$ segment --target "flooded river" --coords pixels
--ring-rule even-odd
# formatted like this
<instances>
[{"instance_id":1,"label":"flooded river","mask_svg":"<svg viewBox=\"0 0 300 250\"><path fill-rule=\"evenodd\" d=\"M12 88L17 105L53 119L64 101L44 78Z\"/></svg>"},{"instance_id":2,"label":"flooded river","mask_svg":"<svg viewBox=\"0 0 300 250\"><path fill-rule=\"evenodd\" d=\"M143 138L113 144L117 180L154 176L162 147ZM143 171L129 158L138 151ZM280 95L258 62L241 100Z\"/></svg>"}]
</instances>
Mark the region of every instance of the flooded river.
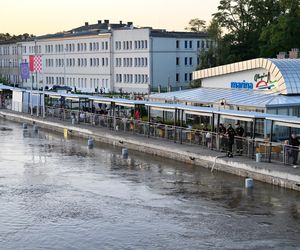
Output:
<instances>
[{"instance_id":1,"label":"flooded river","mask_svg":"<svg viewBox=\"0 0 300 250\"><path fill-rule=\"evenodd\" d=\"M300 249L300 193L257 182L253 191L245 190L243 178L221 173L212 173L206 169L129 151L129 159L121 158L121 149L99 144L93 149L88 149L86 140L72 139L64 140L62 135L40 131L35 135L30 127L24 132L21 124L0 120L1 151L0 156L0 249L22 249L26 250L45 249L85 249L224 249Z\"/></svg>"}]
</instances>

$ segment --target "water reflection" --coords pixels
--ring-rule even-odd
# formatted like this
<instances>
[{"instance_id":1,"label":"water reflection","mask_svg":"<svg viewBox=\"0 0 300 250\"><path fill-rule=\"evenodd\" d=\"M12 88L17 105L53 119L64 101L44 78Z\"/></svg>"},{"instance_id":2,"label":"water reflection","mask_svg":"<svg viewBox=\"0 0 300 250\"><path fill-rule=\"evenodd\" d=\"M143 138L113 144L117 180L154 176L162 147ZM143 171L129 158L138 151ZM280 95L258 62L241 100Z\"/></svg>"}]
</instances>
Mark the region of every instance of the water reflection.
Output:
<instances>
[{"instance_id":1,"label":"water reflection","mask_svg":"<svg viewBox=\"0 0 300 250\"><path fill-rule=\"evenodd\" d=\"M135 249L143 248L150 249L255 249L278 248L295 248L299 246L300 220L300 197L299 193L256 182L253 190L244 190L244 179L218 172L212 173L206 169L130 151L127 159L122 158L121 149L98 143L93 149L88 149L86 141L74 139L64 140L61 135L43 132L33 133L30 125L26 131L19 125L0 120L0 128L5 127L13 130L0 130L2 141L2 151L0 155L0 243L2 249Z\"/></svg>"}]
</instances>

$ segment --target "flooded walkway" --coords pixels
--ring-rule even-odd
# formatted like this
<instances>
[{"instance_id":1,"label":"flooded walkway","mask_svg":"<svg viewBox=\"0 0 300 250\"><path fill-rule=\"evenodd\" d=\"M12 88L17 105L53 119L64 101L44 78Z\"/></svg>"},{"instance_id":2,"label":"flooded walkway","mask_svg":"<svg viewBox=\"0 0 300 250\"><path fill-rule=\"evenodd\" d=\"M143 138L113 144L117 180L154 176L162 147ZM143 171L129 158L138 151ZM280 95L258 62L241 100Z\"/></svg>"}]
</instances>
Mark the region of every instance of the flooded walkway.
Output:
<instances>
[{"instance_id":1,"label":"flooded walkway","mask_svg":"<svg viewBox=\"0 0 300 250\"><path fill-rule=\"evenodd\" d=\"M123 159L119 148L115 148L98 143L94 149L86 148L86 141L74 139L64 140L61 135L40 131L37 135L30 130L23 132L22 125L0 120L0 127L13 130L0 130L1 142L0 165L0 241L1 249L124 249L266 249L281 248L296 249L300 244L300 193L257 182L253 191L244 190L244 179L228 174L217 172L212 173L206 169L157 157L131 152L128 159Z\"/></svg>"}]
</instances>

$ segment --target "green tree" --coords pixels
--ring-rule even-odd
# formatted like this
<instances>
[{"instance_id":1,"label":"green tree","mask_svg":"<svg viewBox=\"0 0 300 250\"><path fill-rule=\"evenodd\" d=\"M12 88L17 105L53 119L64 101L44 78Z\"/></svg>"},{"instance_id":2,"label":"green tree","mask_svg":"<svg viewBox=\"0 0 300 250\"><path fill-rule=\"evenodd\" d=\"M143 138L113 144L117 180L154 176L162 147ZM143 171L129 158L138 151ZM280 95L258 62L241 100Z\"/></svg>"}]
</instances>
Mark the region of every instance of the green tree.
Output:
<instances>
[{"instance_id":1,"label":"green tree","mask_svg":"<svg viewBox=\"0 0 300 250\"><path fill-rule=\"evenodd\" d=\"M225 29L226 33L222 39L224 49L224 53L222 56L222 63L228 63L255 58L260 55L260 45L259 40L263 27L273 22L277 19L280 14L279 0L221 0L218 8L218 12L213 15L221 27Z\"/></svg>"},{"instance_id":2,"label":"green tree","mask_svg":"<svg viewBox=\"0 0 300 250\"><path fill-rule=\"evenodd\" d=\"M194 18L189 21L188 27L187 27L184 29L190 31L195 32L205 32L206 30L206 21L202 20L198 18Z\"/></svg>"},{"instance_id":3,"label":"green tree","mask_svg":"<svg viewBox=\"0 0 300 250\"><path fill-rule=\"evenodd\" d=\"M261 55L265 57L274 57L278 52L283 51L288 51L292 48L300 48L300 6L300 0L282 0L280 3L281 11L281 15L278 19L264 27L260 35L260 40L262 44L260 48Z\"/></svg>"}]
</instances>

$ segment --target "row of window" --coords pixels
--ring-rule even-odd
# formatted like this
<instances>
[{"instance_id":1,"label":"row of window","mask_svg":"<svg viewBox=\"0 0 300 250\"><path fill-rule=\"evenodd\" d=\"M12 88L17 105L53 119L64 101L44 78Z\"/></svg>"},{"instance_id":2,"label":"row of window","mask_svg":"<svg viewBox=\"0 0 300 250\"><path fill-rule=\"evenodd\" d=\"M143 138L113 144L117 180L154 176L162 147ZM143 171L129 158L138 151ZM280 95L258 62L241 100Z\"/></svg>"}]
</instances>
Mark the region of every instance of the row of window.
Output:
<instances>
[{"instance_id":1,"label":"row of window","mask_svg":"<svg viewBox=\"0 0 300 250\"><path fill-rule=\"evenodd\" d=\"M184 65L186 66L190 65L188 66L193 66L193 57L185 57L184 60ZM182 58L176 57L176 65L179 66L181 65L181 61L180 59ZM200 62L198 58L197 65L199 65L199 61Z\"/></svg>"},{"instance_id":2,"label":"row of window","mask_svg":"<svg viewBox=\"0 0 300 250\"><path fill-rule=\"evenodd\" d=\"M136 58L116 58L116 67L147 67L148 65L148 58L144 57L140 58L140 57Z\"/></svg>"},{"instance_id":3,"label":"row of window","mask_svg":"<svg viewBox=\"0 0 300 250\"><path fill-rule=\"evenodd\" d=\"M110 87L108 85L109 79L103 78L102 79L96 78L90 78L88 84L88 78L79 78L69 77L63 78L65 77L60 77L46 76L46 84L49 85L65 85L73 87L87 89L89 88L94 90L94 89L98 88L98 89L102 88L106 88Z\"/></svg>"},{"instance_id":4,"label":"row of window","mask_svg":"<svg viewBox=\"0 0 300 250\"><path fill-rule=\"evenodd\" d=\"M208 48L206 49L213 47L213 41L209 40L203 40L199 41L198 39L196 46L198 49L201 48L203 48L201 49ZM193 44L193 40L185 40L183 46L186 49L194 49L192 48L196 45ZM181 42L182 41L178 40L176 42L176 48L179 49L182 47Z\"/></svg>"},{"instance_id":5,"label":"row of window","mask_svg":"<svg viewBox=\"0 0 300 250\"><path fill-rule=\"evenodd\" d=\"M9 81L12 83L19 83L20 81L20 76L18 75L2 74L0 74L0 77Z\"/></svg>"},{"instance_id":6,"label":"row of window","mask_svg":"<svg viewBox=\"0 0 300 250\"><path fill-rule=\"evenodd\" d=\"M74 58L66 58L66 67L86 67L88 66L93 67L97 67L101 66L104 67L108 67L109 65L109 58L90 58L89 60L86 58L77 58L77 66L76 63L76 59ZM64 59L46 59L45 61L46 67L64 67ZM89 62L89 66L88 64Z\"/></svg>"},{"instance_id":7,"label":"row of window","mask_svg":"<svg viewBox=\"0 0 300 250\"><path fill-rule=\"evenodd\" d=\"M11 50L12 50L12 55L17 55L18 53L17 47L16 46L12 47L12 49L9 48L11 47L7 46L4 46L6 47L0 47L0 55L9 55L11 54Z\"/></svg>"},{"instance_id":8,"label":"row of window","mask_svg":"<svg viewBox=\"0 0 300 250\"><path fill-rule=\"evenodd\" d=\"M191 82L192 80L192 73L185 73L184 76L184 82L189 82L187 81ZM176 82L181 82L181 76L178 72L176 75Z\"/></svg>"},{"instance_id":9,"label":"row of window","mask_svg":"<svg viewBox=\"0 0 300 250\"><path fill-rule=\"evenodd\" d=\"M0 59L0 68L13 68L18 67L18 64L17 59Z\"/></svg>"},{"instance_id":10,"label":"row of window","mask_svg":"<svg viewBox=\"0 0 300 250\"><path fill-rule=\"evenodd\" d=\"M29 46L29 54L41 54L41 45L36 45L34 46ZM24 46L23 49L24 53L26 53L26 46Z\"/></svg>"},{"instance_id":11,"label":"row of window","mask_svg":"<svg viewBox=\"0 0 300 250\"><path fill-rule=\"evenodd\" d=\"M119 83L148 83L149 79L148 80L148 75L144 74L122 74L116 74L116 82Z\"/></svg>"},{"instance_id":12,"label":"row of window","mask_svg":"<svg viewBox=\"0 0 300 250\"><path fill-rule=\"evenodd\" d=\"M76 47L77 48L77 52L85 52L89 50L90 51L100 51L100 49L103 51L108 51L109 49L109 42L107 41L99 43L100 42L88 43L77 43L77 47L75 43L63 45L64 44L49 45L45 45L45 53L54 53L75 52Z\"/></svg>"},{"instance_id":13,"label":"row of window","mask_svg":"<svg viewBox=\"0 0 300 250\"><path fill-rule=\"evenodd\" d=\"M136 49L147 49L148 47L148 41L146 40L137 40L133 41L116 41L115 44L115 49L118 50L132 50L133 48Z\"/></svg>"}]
</instances>

